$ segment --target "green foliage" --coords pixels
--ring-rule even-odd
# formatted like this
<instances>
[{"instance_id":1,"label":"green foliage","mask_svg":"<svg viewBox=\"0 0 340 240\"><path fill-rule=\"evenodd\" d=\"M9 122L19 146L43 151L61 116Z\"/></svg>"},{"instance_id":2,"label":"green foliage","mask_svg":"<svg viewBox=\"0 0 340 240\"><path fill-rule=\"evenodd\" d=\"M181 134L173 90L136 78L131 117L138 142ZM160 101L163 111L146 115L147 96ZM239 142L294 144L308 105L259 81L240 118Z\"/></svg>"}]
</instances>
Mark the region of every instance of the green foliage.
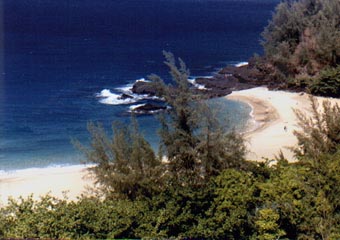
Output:
<instances>
[{"instance_id":1,"label":"green foliage","mask_svg":"<svg viewBox=\"0 0 340 240\"><path fill-rule=\"evenodd\" d=\"M319 95L327 96L338 97L340 96L340 65L335 68L326 68L320 72L319 76L309 85L309 89L312 94Z\"/></svg>"},{"instance_id":2,"label":"green foliage","mask_svg":"<svg viewBox=\"0 0 340 240\"><path fill-rule=\"evenodd\" d=\"M70 202L65 199L57 199L48 195L34 201L32 197L25 199L21 198L19 201L11 200L7 207L2 208L2 215L3 225L1 237L10 238L44 238L48 239L52 238L57 239L96 239L119 238L123 237L132 238L137 238L138 236L134 230L138 223L143 217L142 213L145 206L142 202L137 201L133 202L126 200L119 200L114 202L109 200L102 201L96 198L81 198L76 202Z\"/></svg>"},{"instance_id":3,"label":"green foliage","mask_svg":"<svg viewBox=\"0 0 340 240\"><path fill-rule=\"evenodd\" d=\"M148 237L172 237L176 238L193 237L202 237L201 233L196 228L200 218L204 218L205 211L209 208L211 200L211 190L209 187L203 188L193 188L176 186L178 187L169 187L162 193L152 199L148 199L149 205L150 207L142 226L144 230L143 236Z\"/></svg>"},{"instance_id":4,"label":"green foliage","mask_svg":"<svg viewBox=\"0 0 340 240\"><path fill-rule=\"evenodd\" d=\"M252 234L252 225L251 227L252 216L255 211L257 199L256 198L256 188L255 179L249 172L245 172L232 169L224 171L224 172L214 180L213 195L213 200L204 218L200 222L197 228L197 231L202 232L202 236L206 238L217 239L248 239Z\"/></svg>"},{"instance_id":5,"label":"green foliage","mask_svg":"<svg viewBox=\"0 0 340 240\"><path fill-rule=\"evenodd\" d=\"M310 158L317 159L321 154L328 153L335 153L339 147L340 141L340 108L337 104L333 105L328 101L324 101L322 105L322 109L320 110L317 100L315 98L311 98L311 116L309 116L300 111L294 110L298 120L298 125L301 130L299 131L295 131L294 133L298 140L298 148L294 149L295 153L297 157L303 156L307 156Z\"/></svg>"},{"instance_id":6,"label":"green foliage","mask_svg":"<svg viewBox=\"0 0 340 240\"><path fill-rule=\"evenodd\" d=\"M141 197L137 200L118 200L81 197L75 202L46 196L39 200L34 200L30 197L26 199L11 200L6 207L0 209L0 228L1 238L45 238L68 239L149 238L189 238L230 239L338 239L340 226L340 189L336 187L340 185L340 152L331 155L327 154L322 155L316 160L306 160L302 163L290 164L282 160L272 167L267 167L262 164L258 164L257 174L249 171L230 169L224 171L218 176L212 178L205 188L187 187L176 185L166 186L163 191L150 197ZM259 174L260 170L265 168L264 174Z\"/></svg>"},{"instance_id":7,"label":"green foliage","mask_svg":"<svg viewBox=\"0 0 340 240\"><path fill-rule=\"evenodd\" d=\"M276 166L270 179L264 183L259 185L261 192L260 198L262 199L262 209L272 209L273 214L278 213L280 217L275 223L281 222L280 229L284 229L287 234L289 239L297 239L297 226L304 222L308 222L308 214L304 211L308 211L309 206L302 203L301 199L305 194L303 182L298 181L299 176L305 173L297 167L292 167L288 164L286 165L280 165ZM264 233L260 226L256 226L260 235Z\"/></svg>"},{"instance_id":8,"label":"green foliage","mask_svg":"<svg viewBox=\"0 0 340 240\"><path fill-rule=\"evenodd\" d=\"M195 149L197 153L196 158L199 158L204 171L200 174L208 178L211 176L216 176L225 169L234 168L240 169L246 167L246 164L244 160L244 156L246 151L244 140L240 135L233 131L226 133L226 130L221 125L214 111L216 106L212 106L201 102L200 108L197 110L200 114L198 121L199 129L195 131L197 132L198 143Z\"/></svg>"},{"instance_id":9,"label":"green foliage","mask_svg":"<svg viewBox=\"0 0 340 240\"><path fill-rule=\"evenodd\" d=\"M195 103L195 96L190 90L188 81L189 71L186 67L183 61L179 58L179 67L176 66L176 61L174 57L171 53L163 52L166 59L165 64L169 67L175 86L165 85L163 80L154 74L149 77L151 79L158 90L158 94L164 98L167 103L171 106L170 115L170 121L164 117L160 120L163 126L160 132L161 140L162 154L165 154L170 164L170 171L179 181L190 182L195 182L199 175L198 171L199 167L198 159L196 157L196 152L195 148L200 140L195 135L195 130L198 130L197 111L193 110L198 107Z\"/></svg>"},{"instance_id":10,"label":"green foliage","mask_svg":"<svg viewBox=\"0 0 340 240\"><path fill-rule=\"evenodd\" d=\"M310 116L307 116L300 111L296 111L301 131L294 132L298 139L299 148L294 150L300 161L295 164L289 164L281 161L274 167L270 177L265 183L260 184L262 204L264 209L271 209L281 217L275 222L280 223L279 230L283 230L289 239L336 239L339 237L340 219L340 206L337 200L340 196L340 192L337 187L340 183L339 173L340 169L339 139L340 133L340 109L338 105L332 105L327 101L323 102L322 108L320 109L315 98L311 98L312 111Z\"/></svg>"},{"instance_id":11,"label":"green foliage","mask_svg":"<svg viewBox=\"0 0 340 240\"><path fill-rule=\"evenodd\" d=\"M70 202L65 199L57 199L47 195L39 200L35 200L31 197L25 199L21 198L19 201L11 200L6 207L1 208L1 224L0 226L1 238L21 238L92 239L133 238L150 237L150 238L190 236L197 234L192 229L197 223L200 216L202 215L209 205L210 198L209 189L202 189L198 191L193 189L183 188L170 188L161 194L154 196L152 199L148 198L133 201L127 200L101 200L95 197L89 198L84 197L79 198L77 202Z\"/></svg>"},{"instance_id":12,"label":"green foliage","mask_svg":"<svg viewBox=\"0 0 340 240\"><path fill-rule=\"evenodd\" d=\"M280 237L285 235L284 231L279 229L279 226L277 222L278 221L280 217L278 213L277 213L272 209L262 209L258 211L258 215L255 221L256 228L258 231L258 235L256 239L261 240L266 240L279 239Z\"/></svg>"},{"instance_id":13,"label":"green foliage","mask_svg":"<svg viewBox=\"0 0 340 240\"><path fill-rule=\"evenodd\" d=\"M148 195L160 188L162 183L161 181L162 167L161 162L155 155L150 145L139 132L137 124L134 119L130 126L117 123L113 125L113 135L112 140L107 136L102 126L91 123L87 126L91 136L91 147L87 148L80 145L80 147L86 155L87 162L96 164L88 169L92 172L96 182L100 186L102 191L106 194L113 195L117 198L122 198L126 197L130 199L134 199L140 195Z\"/></svg>"},{"instance_id":14,"label":"green foliage","mask_svg":"<svg viewBox=\"0 0 340 240\"><path fill-rule=\"evenodd\" d=\"M164 52L166 60L165 63L169 68L175 86L166 85L160 77L152 74L150 78L158 91L158 95L164 98L171 108L169 112L170 118L165 117L161 118L162 128L160 132L161 140L161 154L164 154L169 162L169 171L174 179L182 184L197 185L203 184L212 176L216 175L223 170L230 167L239 167L243 164L245 152L244 142L241 136L235 133L225 134L212 112L205 102L201 95L195 94L189 86L188 81L189 71L183 61L179 58L178 65L172 53Z\"/></svg>"},{"instance_id":15,"label":"green foliage","mask_svg":"<svg viewBox=\"0 0 340 240\"><path fill-rule=\"evenodd\" d=\"M337 0L303 0L289 1L287 0L280 3L277 7L272 19L262 34L263 39L262 43L265 51L265 56L269 63L275 66L276 70L287 77L298 77L301 75L314 76L318 75L319 71L328 66L333 67L340 63L340 2Z\"/></svg>"},{"instance_id":16,"label":"green foliage","mask_svg":"<svg viewBox=\"0 0 340 240\"><path fill-rule=\"evenodd\" d=\"M261 192L261 196L263 209L270 209L281 217L276 222L279 228L274 227L280 232L285 232L288 239L337 239L340 227L340 210L338 200L340 196L340 191L336 187L340 182L340 178L338 174L340 167L340 156L338 152L332 155L327 154L321 155L316 159L304 159L302 163L276 166L270 179L264 183L259 185Z\"/></svg>"}]
</instances>

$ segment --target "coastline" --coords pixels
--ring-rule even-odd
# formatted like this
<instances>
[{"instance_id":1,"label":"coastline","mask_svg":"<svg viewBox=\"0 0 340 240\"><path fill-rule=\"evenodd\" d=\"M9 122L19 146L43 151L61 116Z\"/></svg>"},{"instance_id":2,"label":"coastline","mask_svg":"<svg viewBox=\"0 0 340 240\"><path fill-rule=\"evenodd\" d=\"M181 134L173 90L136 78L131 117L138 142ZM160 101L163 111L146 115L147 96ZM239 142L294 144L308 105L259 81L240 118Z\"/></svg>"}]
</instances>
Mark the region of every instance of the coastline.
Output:
<instances>
[{"instance_id":1,"label":"coastline","mask_svg":"<svg viewBox=\"0 0 340 240\"><path fill-rule=\"evenodd\" d=\"M298 130L297 121L293 109L298 109L308 114L310 107L309 95L305 93L296 93L281 91L273 91L269 90L265 87L259 87L240 91L235 91L225 98L235 101L241 101L251 106L252 110L248 126L244 134L249 152L246 157L247 160L263 161L265 159L274 159L279 153L280 149L289 162L297 161L289 148L297 145L297 140L293 133L295 129ZM93 179L89 178L86 169L89 166L83 165L27 169L11 171L0 171L0 206L8 204L8 197L13 196L16 200L20 196L25 198L33 194L33 198L38 200L40 196L48 194L62 199L66 192L67 199L73 201L83 194L89 193L88 188L95 185ZM331 102L340 104L340 99L316 97L320 103L324 100L330 100Z\"/></svg>"},{"instance_id":2,"label":"coastline","mask_svg":"<svg viewBox=\"0 0 340 240\"><path fill-rule=\"evenodd\" d=\"M81 194L85 194L89 186L93 186L93 181L87 176L86 165L73 165L69 166L54 167L40 168L35 168L10 171L4 171L0 172L0 206L8 204L8 198L12 197L17 200L21 195L24 199L33 194L33 199L38 199L42 196L49 194L52 196L60 198L67 196L68 200L75 201Z\"/></svg>"},{"instance_id":3,"label":"coastline","mask_svg":"<svg viewBox=\"0 0 340 240\"><path fill-rule=\"evenodd\" d=\"M241 101L250 105L253 110L247 131L244 134L249 152L246 157L249 160L262 161L266 159L272 160L279 155L280 150L289 162L293 162L297 160L290 148L297 146L297 140L293 132L299 129L297 125L297 119L293 110L296 109L301 111L308 115L311 109L309 95L305 93L300 93L281 91L272 91L265 87L259 87L240 91L235 91L225 98L236 101ZM323 100L328 100L332 103L340 104L340 99L320 97L316 97L320 107Z\"/></svg>"},{"instance_id":4,"label":"coastline","mask_svg":"<svg viewBox=\"0 0 340 240\"><path fill-rule=\"evenodd\" d=\"M295 129L298 130L297 124L297 120L293 111L293 108L298 109L302 111L307 112L310 106L307 94L286 92L284 91L271 91L264 87L259 87L240 91L236 91L225 97L228 99L236 101L241 101L250 105L253 109L248 128L244 134L249 152L246 157L249 160L261 161L267 159L273 159L278 155L281 150L288 161L292 162L296 161L293 153L289 148L297 145L297 140L293 133Z\"/></svg>"}]
</instances>

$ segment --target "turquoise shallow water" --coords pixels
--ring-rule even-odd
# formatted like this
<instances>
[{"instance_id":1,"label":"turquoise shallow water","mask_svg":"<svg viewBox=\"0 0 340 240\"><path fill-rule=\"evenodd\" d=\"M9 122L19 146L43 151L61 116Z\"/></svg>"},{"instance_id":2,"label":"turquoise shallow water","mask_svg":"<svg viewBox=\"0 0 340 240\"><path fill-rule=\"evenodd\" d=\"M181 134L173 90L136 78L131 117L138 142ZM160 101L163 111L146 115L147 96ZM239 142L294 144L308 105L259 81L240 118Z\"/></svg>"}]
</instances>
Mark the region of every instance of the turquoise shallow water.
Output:
<instances>
[{"instance_id":1,"label":"turquoise shallow water","mask_svg":"<svg viewBox=\"0 0 340 240\"><path fill-rule=\"evenodd\" d=\"M260 34L279 0L183 0L96 1L60 0L32 0L20 1L4 0L2 4L3 10L3 30L2 34L4 51L0 51L0 59L4 59L0 67L0 171L4 170L79 164L80 160L78 153L70 143L72 138L76 138L85 143L89 142L86 127L88 121L102 122L109 133L111 121L129 122L129 107L140 102L104 104L96 96L107 88L115 97L138 79L147 78L148 74L157 73L169 81L168 71L163 64L162 50L168 50L185 60L193 76L207 76L211 75L227 64L234 64L245 61L255 53L261 53ZM243 126L248 116L248 107L218 98L222 103L223 112L232 118L230 126ZM139 116L138 121L147 139L156 147L158 140L157 135L158 121L152 116Z\"/></svg>"}]
</instances>

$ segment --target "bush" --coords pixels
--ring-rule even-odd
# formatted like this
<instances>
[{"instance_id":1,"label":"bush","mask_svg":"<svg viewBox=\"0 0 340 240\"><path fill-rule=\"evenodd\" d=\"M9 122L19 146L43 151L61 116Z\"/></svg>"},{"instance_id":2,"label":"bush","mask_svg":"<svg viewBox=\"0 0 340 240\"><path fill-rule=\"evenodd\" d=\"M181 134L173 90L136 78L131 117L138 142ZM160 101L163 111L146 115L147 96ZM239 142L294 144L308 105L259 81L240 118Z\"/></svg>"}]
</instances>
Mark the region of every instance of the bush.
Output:
<instances>
[{"instance_id":1,"label":"bush","mask_svg":"<svg viewBox=\"0 0 340 240\"><path fill-rule=\"evenodd\" d=\"M291 1L287 0L281 2L277 7L272 19L262 34L263 40L262 44L265 51L265 58L287 77L294 77L301 74L306 74L311 77L316 76L323 69L328 66L333 67L340 63L340 2L337 0L301 0Z\"/></svg>"},{"instance_id":2,"label":"bush","mask_svg":"<svg viewBox=\"0 0 340 240\"><path fill-rule=\"evenodd\" d=\"M340 97L340 65L335 68L333 68L329 67L321 71L318 77L310 84L308 88L312 94L324 96Z\"/></svg>"}]
</instances>

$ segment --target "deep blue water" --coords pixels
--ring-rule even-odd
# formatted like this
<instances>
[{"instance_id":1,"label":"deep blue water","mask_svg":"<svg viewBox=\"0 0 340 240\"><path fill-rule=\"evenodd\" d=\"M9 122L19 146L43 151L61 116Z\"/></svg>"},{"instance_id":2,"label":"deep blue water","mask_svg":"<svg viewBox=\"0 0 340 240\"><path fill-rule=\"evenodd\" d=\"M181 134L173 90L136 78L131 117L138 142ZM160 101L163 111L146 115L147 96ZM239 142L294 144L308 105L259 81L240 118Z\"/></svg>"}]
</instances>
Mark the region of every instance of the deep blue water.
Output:
<instances>
[{"instance_id":1,"label":"deep blue water","mask_svg":"<svg viewBox=\"0 0 340 240\"><path fill-rule=\"evenodd\" d=\"M88 139L86 125L89 120L102 122L108 128L113 120L128 121L129 117L126 113L130 105L109 105L100 103L96 95L104 89L108 89L113 93L118 92L117 88L133 83L137 79L144 78L151 73L156 73L168 80L167 70L163 64L162 50L167 50L182 58L187 64L193 76L202 76L211 75L225 65L245 61L255 53L261 54L260 35L279 0L127 0L123 1L109 0L94 1L90 0L1 0L0 5L0 92L0 170L17 169L79 163L79 156L70 142L71 137L86 143ZM152 116L138 116L140 127L153 146L157 146L157 120ZM246 120L249 110L246 106L231 102L224 102L225 106L234 118L233 125L241 119Z\"/></svg>"}]
</instances>

